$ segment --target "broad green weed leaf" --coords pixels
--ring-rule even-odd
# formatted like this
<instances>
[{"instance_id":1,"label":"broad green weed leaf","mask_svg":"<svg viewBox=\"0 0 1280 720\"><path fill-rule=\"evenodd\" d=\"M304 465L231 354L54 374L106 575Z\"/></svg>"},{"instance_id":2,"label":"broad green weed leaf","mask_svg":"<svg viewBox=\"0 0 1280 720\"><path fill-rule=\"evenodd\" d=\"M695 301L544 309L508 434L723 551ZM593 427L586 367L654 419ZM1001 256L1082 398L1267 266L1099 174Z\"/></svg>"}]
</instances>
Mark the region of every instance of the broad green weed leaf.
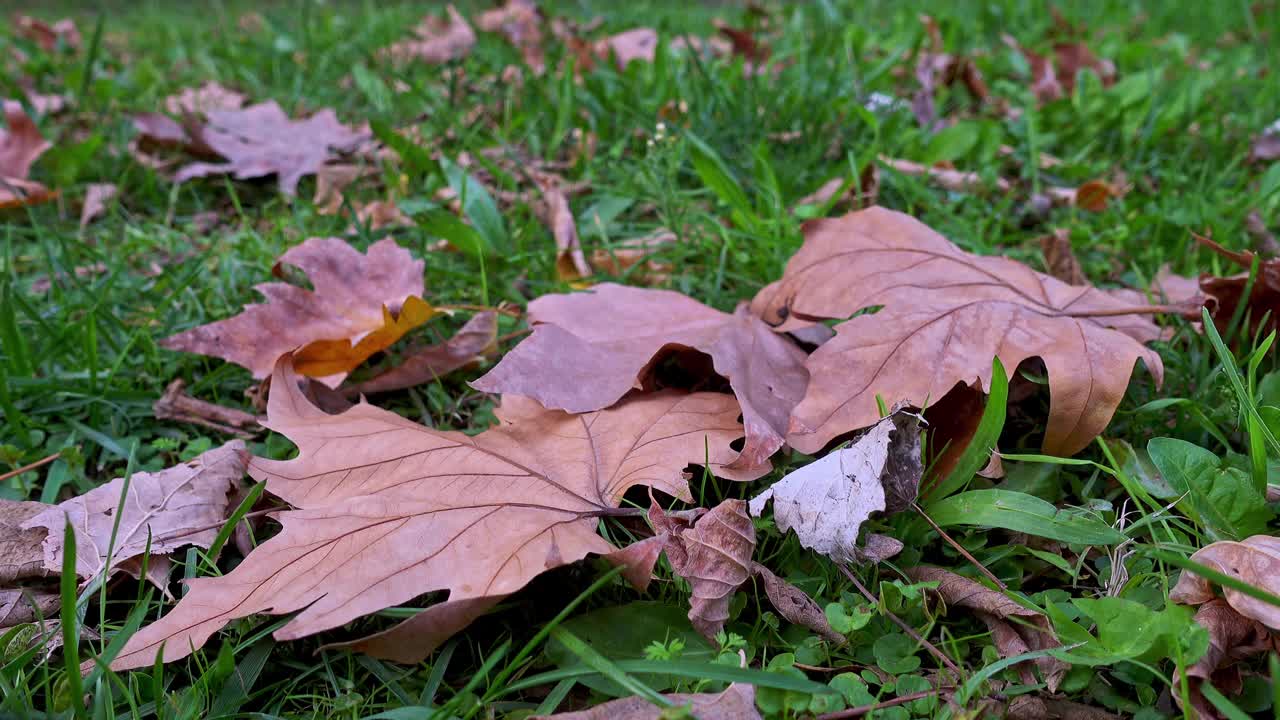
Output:
<instances>
[{"instance_id":1,"label":"broad green weed leaf","mask_svg":"<svg viewBox=\"0 0 1280 720\"><path fill-rule=\"evenodd\" d=\"M1224 466L1219 457L1210 451L1188 442L1171 438L1154 438L1148 444L1148 452L1153 463L1169 485L1178 495L1186 497L1178 505L1201 524L1214 540L1228 539L1239 540L1265 530L1266 523L1273 515L1266 505L1265 499L1255 490L1249 474L1233 467Z\"/></svg>"},{"instance_id":2,"label":"broad green weed leaf","mask_svg":"<svg viewBox=\"0 0 1280 720\"><path fill-rule=\"evenodd\" d=\"M1125 541L1125 535L1096 518L1077 511L1060 509L1044 500L1024 493L1001 490L974 490L947 498L932 505L928 514L941 527L962 525L1000 528L1075 544L1100 545L1116 544Z\"/></svg>"}]
</instances>

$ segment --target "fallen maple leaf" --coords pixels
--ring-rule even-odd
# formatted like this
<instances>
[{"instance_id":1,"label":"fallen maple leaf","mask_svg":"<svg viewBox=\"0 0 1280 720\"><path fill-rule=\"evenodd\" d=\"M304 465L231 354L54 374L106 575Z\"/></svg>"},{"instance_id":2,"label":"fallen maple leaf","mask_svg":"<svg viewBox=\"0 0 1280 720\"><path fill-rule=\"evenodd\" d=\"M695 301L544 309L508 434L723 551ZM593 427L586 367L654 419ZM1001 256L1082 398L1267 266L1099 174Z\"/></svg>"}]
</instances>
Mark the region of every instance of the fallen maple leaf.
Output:
<instances>
[{"instance_id":1,"label":"fallen maple leaf","mask_svg":"<svg viewBox=\"0 0 1280 720\"><path fill-rule=\"evenodd\" d=\"M761 291L752 303L753 312L783 332L826 318L847 318L865 309L882 306L878 312L856 316L836 327L837 336L816 350L806 363L811 376L805 398L793 411L787 442L804 453L815 453L836 436L875 423L880 416L876 399L920 407L944 397L957 384L979 382L989 388L992 357L998 357L1011 374L1024 359L1040 356L1048 371L1051 404L1044 444L1046 452L1069 455L1082 449L1106 426L1124 394L1137 359L1141 359L1159 384L1164 370L1159 356L1142 344L1160 338L1160 329L1144 315L1156 309L1131 305L1096 288L1067 285L1007 258L975 256L960 250L942 236L908 215L876 207L833 219L811 221L804 226L805 243L789 263L782 279Z\"/></svg>"},{"instance_id":2,"label":"fallen maple leaf","mask_svg":"<svg viewBox=\"0 0 1280 720\"><path fill-rule=\"evenodd\" d=\"M23 587L0 589L0 631L6 630L15 626L35 622L42 618L48 618L57 616L60 604L60 596L55 588ZM0 655L4 649L0 647Z\"/></svg>"},{"instance_id":3,"label":"fallen maple leaf","mask_svg":"<svg viewBox=\"0 0 1280 720\"><path fill-rule=\"evenodd\" d=\"M497 314L493 312L482 312L473 317L452 337L444 343L408 351L401 363L369 379L343 388L344 393L349 397L393 391L432 382L454 371L477 363L496 347Z\"/></svg>"},{"instance_id":4,"label":"fallen maple leaf","mask_svg":"<svg viewBox=\"0 0 1280 720\"><path fill-rule=\"evenodd\" d=\"M856 544L862 524L875 512L897 512L909 507L916 497L922 473L920 438L917 416L904 412L897 412L881 421L850 447L837 450L790 473L750 501L751 515L761 516L769 499L773 501L775 522L782 532L794 529L802 546L841 562L859 562L865 555Z\"/></svg>"},{"instance_id":5,"label":"fallen maple leaf","mask_svg":"<svg viewBox=\"0 0 1280 720\"><path fill-rule=\"evenodd\" d=\"M669 694L662 695L673 704L673 709L688 706L689 716L701 720L760 720L761 716L755 705L755 686L744 683L732 683L721 693ZM641 697L629 697L607 702L585 710L540 716L534 718L557 718L561 720L661 720L670 716L664 709Z\"/></svg>"},{"instance_id":6,"label":"fallen maple leaf","mask_svg":"<svg viewBox=\"0 0 1280 720\"><path fill-rule=\"evenodd\" d=\"M56 197L57 192L51 192L41 184L27 179L32 165L38 157L51 147L18 102L5 100L2 104L6 123L0 130L0 209L24 206L44 202Z\"/></svg>"},{"instance_id":7,"label":"fallen maple leaf","mask_svg":"<svg viewBox=\"0 0 1280 720\"><path fill-rule=\"evenodd\" d=\"M802 350L742 308L730 316L673 291L634 288L604 282L585 293L543 296L529 304L528 317L534 333L506 355L494 369L471 385L485 392L525 395L548 407L583 413L612 405L635 386L654 387L655 362L670 352L691 349L710 355L715 372L727 379L742 406L747 443L733 468L744 471L768 466L768 458L781 446L788 416L803 393L807 380Z\"/></svg>"},{"instance_id":8,"label":"fallen maple leaf","mask_svg":"<svg viewBox=\"0 0 1280 720\"><path fill-rule=\"evenodd\" d=\"M1001 656L1008 658L1034 651L1060 647L1046 616L1038 611L1024 607L1000 592L942 568L921 566L907 569L903 571L914 583L939 582L934 592L948 605L968 608L986 624L992 633L992 640ZM1066 662L1053 657L1040 657L1033 662L1041 671L1048 689L1054 692L1069 666ZM1037 681L1024 663L1019 670L1024 683L1033 684Z\"/></svg>"},{"instance_id":9,"label":"fallen maple leaf","mask_svg":"<svg viewBox=\"0 0 1280 720\"><path fill-rule=\"evenodd\" d=\"M295 350L298 371L336 388L348 372L376 352L381 351L436 313L422 298L424 265L389 238L370 245L367 256L337 238L312 238L286 251L278 260L273 272L280 276L280 265L292 265L304 271L315 289L311 290L276 281L255 286L269 302L247 306L241 314L166 338L160 343L165 348L219 357L249 369L257 379L268 376L278 357Z\"/></svg>"},{"instance_id":10,"label":"fallen maple leaf","mask_svg":"<svg viewBox=\"0 0 1280 720\"><path fill-rule=\"evenodd\" d=\"M316 185L313 201L318 213L324 215L333 215L338 213L343 206L345 189L359 178L376 174L377 170L374 166L343 163L323 165L316 173Z\"/></svg>"},{"instance_id":11,"label":"fallen maple leaf","mask_svg":"<svg viewBox=\"0 0 1280 720\"><path fill-rule=\"evenodd\" d=\"M209 548L226 516L229 493L244 475L249 456L242 440L234 440L185 463L153 473L134 473L128 480L127 496L123 477L116 479L85 494L44 509L21 524L21 529L44 529L47 533L42 544L44 569L55 574L62 570L65 525L70 522L76 537L76 572L85 581L123 569L137 576L141 570L138 560L149 549L151 555L146 578L164 589L169 565L166 555L180 547L190 545Z\"/></svg>"},{"instance_id":12,"label":"fallen maple leaf","mask_svg":"<svg viewBox=\"0 0 1280 720\"><path fill-rule=\"evenodd\" d=\"M445 21L433 15L425 17L414 30L415 38L394 43L383 51L385 55L396 61L419 60L433 64L440 64L466 57L475 45L476 36L469 23L457 11L453 5L447 5L446 10L449 20Z\"/></svg>"},{"instance_id":13,"label":"fallen maple leaf","mask_svg":"<svg viewBox=\"0 0 1280 720\"><path fill-rule=\"evenodd\" d=\"M118 193L118 187L111 183L92 183L87 188L81 211L79 224L82 229L91 222L105 213L107 204L114 200Z\"/></svg>"},{"instance_id":14,"label":"fallen maple leaf","mask_svg":"<svg viewBox=\"0 0 1280 720\"><path fill-rule=\"evenodd\" d=\"M1191 556L1191 560L1248 584L1275 594L1280 592L1280 539L1263 535L1255 535L1242 541L1219 541L1202 548ZM1243 616L1259 622L1274 630L1280 630L1280 609L1265 601L1254 598L1230 587L1223 587L1222 592L1227 603ZM1212 601L1216 597L1210 581L1188 570L1183 570L1176 585L1170 592L1170 600L1181 604L1198 605Z\"/></svg>"},{"instance_id":15,"label":"fallen maple leaf","mask_svg":"<svg viewBox=\"0 0 1280 720\"><path fill-rule=\"evenodd\" d=\"M195 162L182 168L173 176L176 183L213 174L230 173L237 179L247 179L276 174L281 192L293 196L302 176L315 173L338 153L352 151L367 140L367 134L355 131L339 122L333 110L325 109L303 120L291 120L274 100L250 106L241 110L215 110L208 113L208 123L200 126L192 139L207 147L227 161L223 163Z\"/></svg>"},{"instance_id":16,"label":"fallen maple leaf","mask_svg":"<svg viewBox=\"0 0 1280 720\"><path fill-rule=\"evenodd\" d=\"M608 410L576 416L549 410L469 436L421 426L364 402L339 415L328 415L305 401L287 355L273 374L266 425L297 443L300 454L291 461L252 460L249 473L296 509L277 515L284 529L252 552L229 575L192 581L189 591L170 613L133 635L112 665L116 670L151 665L162 645L165 662L184 657L230 620L257 613L298 614L273 633L280 641L310 635L433 591L449 591L447 599L388 631L351 644L364 652L413 663L426 656L436 645L540 573L594 554L609 555L615 549L596 533L600 518L627 513L616 508L629 487L646 486L691 502L684 467L704 462L716 475L751 479L725 469L736 454L729 443L743 435L734 398L723 394L666 392L636 396Z\"/></svg>"}]
</instances>

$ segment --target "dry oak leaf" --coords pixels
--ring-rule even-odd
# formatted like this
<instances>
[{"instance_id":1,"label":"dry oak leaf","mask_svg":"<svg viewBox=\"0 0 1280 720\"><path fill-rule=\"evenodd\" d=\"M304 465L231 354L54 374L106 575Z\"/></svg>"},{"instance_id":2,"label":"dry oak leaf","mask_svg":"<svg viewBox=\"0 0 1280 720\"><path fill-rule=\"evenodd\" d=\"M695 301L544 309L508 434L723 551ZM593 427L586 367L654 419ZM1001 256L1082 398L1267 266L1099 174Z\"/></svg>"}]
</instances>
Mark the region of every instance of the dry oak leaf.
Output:
<instances>
[{"instance_id":1,"label":"dry oak leaf","mask_svg":"<svg viewBox=\"0 0 1280 720\"><path fill-rule=\"evenodd\" d=\"M604 282L587 292L539 297L528 306L528 319L534 333L509 352L494 369L471 385L490 393L512 393L531 397L546 407L584 413L612 405L635 386L652 387L654 363L669 352L690 349L709 355L716 373L727 378L742 407L747 441L733 469L747 471L768 466L768 458L781 447L788 416L804 392L808 376L803 366L806 354L790 340L775 333L742 306L731 316L674 291L633 288Z\"/></svg>"},{"instance_id":2,"label":"dry oak leaf","mask_svg":"<svg viewBox=\"0 0 1280 720\"><path fill-rule=\"evenodd\" d=\"M962 251L929 227L905 214L875 207L838 218L810 221L804 225L805 243L789 262L782 279L763 289L753 301L752 311L783 332L826 318L845 318L879 305L880 311L855 317L837 326L837 336L814 352L806 362L811 378L805 398L793 411L787 442L804 453L815 453L835 437L876 422L880 416L876 398L921 407L942 397L958 383L989 385L993 355L1011 372L1026 358L1041 357L1048 371L1051 400L1044 451L1067 456L1080 450L1105 428L1124 394L1136 363L1140 358L1159 384L1164 374L1160 356L1142 344L1160 338L1160 329L1145 315L1155 308L1135 307L1097 288L1070 286L1007 258L977 256Z\"/></svg>"},{"instance_id":3,"label":"dry oak leaf","mask_svg":"<svg viewBox=\"0 0 1280 720\"><path fill-rule=\"evenodd\" d=\"M874 512L900 512L915 500L922 472L919 418L908 412L895 412L874 426L854 444L831 453L790 473L750 501L751 514L758 517L763 513L767 502L772 498L774 519L781 531L795 530L801 545L840 562L859 562L865 554L856 546L861 526Z\"/></svg>"},{"instance_id":4,"label":"dry oak leaf","mask_svg":"<svg viewBox=\"0 0 1280 720\"><path fill-rule=\"evenodd\" d=\"M112 666L121 669L150 665L163 644L165 662L184 657L230 620L257 613L298 614L273 634L279 640L294 639L340 626L357 618L435 591L449 591L448 599L387 631L351 644L360 651L405 662L418 662L435 646L544 571L616 549L597 533L600 518L619 514L618 505L627 489L643 485L691 502L685 466L705 462L717 476L736 476L724 468L737 454L729 444L742 435L737 403L729 395L670 391L634 397L606 411L576 415L551 410L500 425L473 436L428 428L363 402L337 416L325 413L306 402L286 355L273 373L266 425L298 445L299 457L288 461L252 460L249 473L295 509L277 515L284 529L251 553L229 575L193 580L189 591L173 610L132 637Z\"/></svg>"},{"instance_id":5,"label":"dry oak leaf","mask_svg":"<svg viewBox=\"0 0 1280 720\"><path fill-rule=\"evenodd\" d=\"M227 514L228 494L244 475L250 457L242 440L233 440L188 462L153 473L134 473L130 478L122 507L121 500L126 480L120 477L83 495L46 508L22 524L24 529L43 528L48 533L43 542L44 568L52 573L61 572L65 524L71 523L76 539L76 572L84 581L120 570L138 576L141 568L137 560L150 548L147 579L165 589L169 564L165 556L182 546L192 545L209 548ZM109 568L107 553L118 522Z\"/></svg>"},{"instance_id":6,"label":"dry oak leaf","mask_svg":"<svg viewBox=\"0 0 1280 720\"><path fill-rule=\"evenodd\" d=\"M831 642L843 642L846 638L831 628L822 609L800 589L783 580L752 559L755 546L755 531L744 501L730 498L710 510L699 508L693 511L666 513L655 503L649 511L649 519L657 534L653 537L630 546L622 552L634 568L652 568L660 552L665 552L674 572L689 583L691 590L689 618L694 628L713 642L729 617L729 605L736 591L753 576L760 580L770 601L783 617L790 622L809 628Z\"/></svg>"},{"instance_id":7,"label":"dry oak leaf","mask_svg":"<svg viewBox=\"0 0 1280 720\"><path fill-rule=\"evenodd\" d=\"M1237 663L1250 657L1277 648L1272 633L1259 622L1242 616L1223 599L1213 599L1198 608L1194 621L1206 630L1209 636L1209 648L1185 673L1189 685L1191 704L1198 718L1221 718L1211 702L1204 697L1201 688L1205 683L1213 684L1214 680ZM1181 693L1175 693L1175 700L1182 706ZM1178 678L1184 674L1179 667Z\"/></svg>"},{"instance_id":8,"label":"dry oak leaf","mask_svg":"<svg viewBox=\"0 0 1280 720\"><path fill-rule=\"evenodd\" d=\"M1038 611L1024 607L1002 593L970 579L941 568L920 566L903 570L914 583L935 581L939 583L934 591L949 606L963 607L972 610L990 629L993 641L1002 657L1011 657L1034 651L1060 647L1046 616ZM1033 662L1039 668L1050 691L1054 692L1069 666L1055 657L1042 657ZM1025 683L1032 684L1036 682L1027 665L1022 664L1019 671Z\"/></svg>"},{"instance_id":9,"label":"dry oak leaf","mask_svg":"<svg viewBox=\"0 0 1280 720\"><path fill-rule=\"evenodd\" d=\"M476 35L468 22L461 16L452 4L445 8L449 19L445 21L433 15L425 17L414 30L415 38L395 43L384 50L383 54L396 61L420 60L432 64L440 64L465 57L470 53L476 42Z\"/></svg>"},{"instance_id":10,"label":"dry oak leaf","mask_svg":"<svg viewBox=\"0 0 1280 720\"><path fill-rule=\"evenodd\" d=\"M1242 541L1219 541L1202 548L1191 556L1191 560L1204 565L1251 585L1275 594L1280 594L1280 538L1263 535L1254 535ZM1259 622L1274 630L1280 630L1280 608L1232 589L1223 587L1223 596L1233 609L1245 617ZM1183 570L1176 585L1170 592L1170 599L1181 604L1198 605L1212 601L1216 597L1210 581L1187 570Z\"/></svg>"},{"instance_id":11,"label":"dry oak leaf","mask_svg":"<svg viewBox=\"0 0 1280 720\"><path fill-rule=\"evenodd\" d=\"M755 686L743 683L731 683L722 693L674 694L663 695L676 707L689 707L690 716L699 720L761 720L761 715L755 706ZM543 718L557 718L561 720L660 720L668 716L663 709L640 697L629 697L607 702L585 710L536 717L535 720Z\"/></svg>"},{"instance_id":12,"label":"dry oak leaf","mask_svg":"<svg viewBox=\"0 0 1280 720\"><path fill-rule=\"evenodd\" d=\"M664 542L664 550L675 573L688 581L691 590L689 619L696 630L712 641L728 619L730 602L734 594L752 575L753 557L755 546L755 531L744 501L731 499L725 501L691 521L677 514L667 515L655 504L649 512L650 521Z\"/></svg>"},{"instance_id":13,"label":"dry oak leaf","mask_svg":"<svg viewBox=\"0 0 1280 720\"><path fill-rule=\"evenodd\" d=\"M41 134L35 124L17 101L6 100L2 103L6 122L0 129L0 209L19 207L47 201L56 196L56 192L51 191L41 184L27 179L32 165L38 157L52 146Z\"/></svg>"},{"instance_id":14,"label":"dry oak leaf","mask_svg":"<svg viewBox=\"0 0 1280 720\"><path fill-rule=\"evenodd\" d=\"M277 174L280 191L292 197L302 176L317 173L324 164L341 152L350 152L367 140L367 135L342 124L332 109L321 110L308 118L296 121L289 118L274 100L250 106L241 110L217 110L208 112L209 120L192 139L206 146L227 161L223 163L196 162L185 166L174 175L175 182L221 173L231 173L238 180Z\"/></svg>"},{"instance_id":15,"label":"dry oak leaf","mask_svg":"<svg viewBox=\"0 0 1280 720\"><path fill-rule=\"evenodd\" d=\"M220 357L250 370L255 378L266 378L280 356L298 349L295 360L299 372L337 388L348 372L434 315L434 309L422 299L424 262L416 260L389 237L370 246L366 256L337 238L312 238L282 254L272 272L280 276L281 265L293 265L307 274L314 291L277 281L255 286L268 302L249 305L235 317L195 328L160 341L164 348Z\"/></svg>"},{"instance_id":16,"label":"dry oak leaf","mask_svg":"<svg viewBox=\"0 0 1280 720\"><path fill-rule=\"evenodd\" d=\"M476 364L496 349L497 329L497 314L493 312L483 312L474 316L452 337L443 343L409 351L401 363L367 380L342 388L348 397L393 391L431 382L462 368Z\"/></svg>"},{"instance_id":17,"label":"dry oak leaf","mask_svg":"<svg viewBox=\"0 0 1280 720\"><path fill-rule=\"evenodd\" d=\"M45 577L50 574L44 567L44 556L42 546L47 533L40 528L23 529L22 524L44 511L49 505L36 502L0 500L0 586L9 585L17 581ZM5 614L0 611L0 619Z\"/></svg>"},{"instance_id":18,"label":"dry oak leaf","mask_svg":"<svg viewBox=\"0 0 1280 720\"><path fill-rule=\"evenodd\" d=\"M1260 262L1259 273L1247 298L1244 294L1250 280L1250 268L1256 255L1252 252L1230 250L1206 237L1195 235L1197 242L1243 268L1245 272L1223 277L1202 274L1199 280L1200 297L1191 297L1192 301L1198 302L1206 300L1218 328L1224 331L1241 302L1246 302L1252 331L1258 329L1264 316L1269 313L1268 328L1275 328L1280 320L1280 259L1274 258ZM1201 315L1198 307L1189 308L1189 319L1198 319ZM1174 281L1176 287L1186 290L1180 277Z\"/></svg>"}]
</instances>

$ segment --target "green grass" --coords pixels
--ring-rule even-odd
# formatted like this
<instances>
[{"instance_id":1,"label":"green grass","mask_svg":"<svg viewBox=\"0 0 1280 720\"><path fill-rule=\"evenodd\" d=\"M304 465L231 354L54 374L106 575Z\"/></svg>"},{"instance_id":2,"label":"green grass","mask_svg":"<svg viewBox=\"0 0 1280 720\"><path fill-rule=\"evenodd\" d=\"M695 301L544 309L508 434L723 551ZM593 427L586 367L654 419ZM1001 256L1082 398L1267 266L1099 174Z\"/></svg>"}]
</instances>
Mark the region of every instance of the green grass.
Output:
<instances>
[{"instance_id":1,"label":"green grass","mask_svg":"<svg viewBox=\"0 0 1280 720\"><path fill-rule=\"evenodd\" d=\"M749 77L732 61L669 61L617 71L604 65L573 83L560 72L561 49L552 41L547 74L512 86L491 80L520 56L498 37L482 34L473 56L449 71L419 64L396 72L374 57L425 13L426 3L280 2L262 8L262 30L236 28L245 4L115 3L102 17L101 41L90 51L97 15L71 6L87 46L77 54L47 54L0 32L0 58L17 46L30 55L21 72L0 78L0 96L15 97L20 75L72 98L71 111L38 120L55 147L37 163L34 177L63 191L57 203L0 214L0 413L0 472L62 451L59 461L5 482L0 497L55 502L135 470L155 470L190 457L223 439L152 417L151 404L175 376L203 399L247 409L248 372L220 361L159 349L163 336L238 313L285 249L310 236L341 235L349 221L316 213L309 178L291 203L273 185L212 179L175 186L129 157L130 113L158 109L163 96L210 78L296 113L332 106L343 120L419 130L448 159L502 145L545 159L564 158L585 133L597 137L596 152L563 172L592 190L571 202L589 251L665 226L682 237L660 257L676 269L668 286L726 311L776 277L801 240L794 200L882 154L923 161L938 150L908 112L864 110L873 91L910 101L912 50L926 42L913 3L767 3L777 73ZM1143 287L1164 262L1182 273L1235 271L1189 238L1205 230L1231 249L1247 247L1243 218L1255 208L1275 229L1280 221L1280 170L1247 164L1249 137L1280 117L1280 15L1274 3L1187 7L1099 2L1060 7L1100 56L1114 59L1121 81L1108 90L1086 80L1073 97L1037 109L1027 87L1025 63L1001 44L1001 32L1043 51L1054 21L1044 4L998 1L930 7L951 52L974 54L994 94L1024 111L1016 121L976 107L961 88L938 95L943 116L965 115L977 142L945 149L958 168L1018 180L1014 193L949 193L921 179L881 172L880 204L913 214L967 250L1014 257L1040 269L1038 236L1067 226L1088 276L1098 285ZM402 667L318 646L384 625L412 610L395 608L338 633L281 644L269 638L280 619L238 620L187 661L118 676L97 672L83 686L93 717L364 717L408 707L435 707L465 718L581 707L602 685L551 676L533 685L526 679L586 661L545 636L596 640L619 623L593 625L585 612L634 603L634 623L687 602L687 589L668 575L642 598L611 577L601 563L586 563L541 577L418 666ZM1109 446L1084 453L1099 465L1012 461L1000 488L1028 492L1060 507L1085 507L1099 524L1140 526L1119 595L1152 611L1161 609L1178 569L1159 560L1159 551L1184 555L1207 542L1204 528L1144 493L1148 483ZM1160 390L1140 371L1105 438L1143 448L1152 436L1176 437L1249 464L1250 437L1240 409L1270 386L1232 378L1211 341L1171 318L1172 339L1159 345L1167 376ZM936 662L927 652L882 637L906 639L879 611L844 647L830 649L774 615L751 588L735 599L730 645L782 679L806 674L790 666L859 667L874 699L914 692ZM500 258L428 251L437 237L423 226L388 232L426 262L428 300L450 304L517 303L569 288L556 277L553 240L530 206L503 209ZM981 678L1003 679L1006 696L1026 691L998 661L985 627L961 611L934 616L894 568L927 561L973 575L972 568L922 520L908 513L876 523L908 548L887 565L855 571L881 600L967 669L970 697L991 693ZM1048 544L1003 532L952 526L953 537L1013 590L1038 607L1106 594L1113 556L1072 545L1060 563L1046 559ZM720 657L690 633L670 630L627 637L627 651L590 657L594 667L659 689L710 690L722 687L737 654ZM68 714L78 683L74 653L22 652L0 636L0 715ZM1124 714L1155 713L1173 670L1169 655L1073 667L1063 692ZM743 26L750 14L736 4L546 2L549 14L604 19L603 32L653 25L666 37L713 34L712 18ZM491 400L465 385L479 370L381 399L381 403L432 426L475 431L489 424ZM815 596L853 612L868 605L837 569L762 522L757 559ZM120 583L64 610L103 634L80 653L103 654L122 629L161 615L167 603ZM1135 189L1101 214L1059 208L1039 220L1024 208L1033 186L1080 183L1121 171ZM404 206L427 217L448 177L407 156L380 169ZM999 446L1009 453L1036 453L1044 415L1009 414ZM104 218L80 231L79 197L90 182L116 182L122 196ZM793 687L761 690L761 704L781 718L819 707ZM752 488L694 481L702 505L753 494ZM934 716L945 708L918 700L876 717ZM1260 712L1272 694L1251 684L1240 707ZM253 445L258 454L286 455L288 442L272 435ZM195 552L179 557L179 579L209 568ZM216 210L223 222L206 235L194 231L195 216ZM460 319L429 324L416 338L445 338ZM1038 152L1063 158L1063 167L1037 170ZM501 190L522 190L521 178L495 172ZM575 601L563 633L548 624ZM367 201L386 194L367 183L355 193ZM604 232L588 233L587 217L606 217ZM100 263L106 271L78 278L73 269ZM385 233L360 232L352 241L361 248ZM1257 378L1277 369L1271 353L1262 358ZM46 294L32 289L41 276L55 278ZM808 678L826 684L834 674L809 671ZM652 674L665 661L679 678ZM1241 365L1252 346L1236 345Z\"/></svg>"}]
</instances>

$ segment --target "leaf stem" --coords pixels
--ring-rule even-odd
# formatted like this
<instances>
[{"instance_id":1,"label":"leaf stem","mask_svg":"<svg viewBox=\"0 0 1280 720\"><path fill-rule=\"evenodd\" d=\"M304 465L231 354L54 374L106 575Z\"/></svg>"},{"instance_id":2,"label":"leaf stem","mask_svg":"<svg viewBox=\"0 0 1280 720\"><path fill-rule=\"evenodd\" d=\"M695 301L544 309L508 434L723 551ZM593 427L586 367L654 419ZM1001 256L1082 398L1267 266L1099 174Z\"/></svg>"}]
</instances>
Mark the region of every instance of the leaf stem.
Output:
<instances>
[{"instance_id":1,"label":"leaf stem","mask_svg":"<svg viewBox=\"0 0 1280 720\"><path fill-rule=\"evenodd\" d=\"M881 608L887 617L897 625L909 636L931 653L938 661L955 674L957 679L964 678L964 674L957 664L932 643L922 636L913 628L894 613L886 608ZM875 605L879 605L879 601L843 563L836 563L836 565L868 601Z\"/></svg>"},{"instance_id":2,"label":"leaf stem","mask_svg":"<svg viewBox=\"0 0 1280 720\"><path fill-rule=\"evenodd\" d=\"M61 456L61 452L57 452L24 466L2 474L0 474L0 483L23 473L39 468L56 460Z\"/></svg>"},{"instance_id":3,"label":"leaf stem","mask_svg":"<svg viewBox=\"0 0 1280 720\"><path fill-rule=\"evenodd\" d=\"M926 520L931 527L949 544L978 570L982 574L1002 591L1007 591L1007 586L947 533L917 504L913 502L912 506L915 511Z\"/></svg>"}]
</instances>

